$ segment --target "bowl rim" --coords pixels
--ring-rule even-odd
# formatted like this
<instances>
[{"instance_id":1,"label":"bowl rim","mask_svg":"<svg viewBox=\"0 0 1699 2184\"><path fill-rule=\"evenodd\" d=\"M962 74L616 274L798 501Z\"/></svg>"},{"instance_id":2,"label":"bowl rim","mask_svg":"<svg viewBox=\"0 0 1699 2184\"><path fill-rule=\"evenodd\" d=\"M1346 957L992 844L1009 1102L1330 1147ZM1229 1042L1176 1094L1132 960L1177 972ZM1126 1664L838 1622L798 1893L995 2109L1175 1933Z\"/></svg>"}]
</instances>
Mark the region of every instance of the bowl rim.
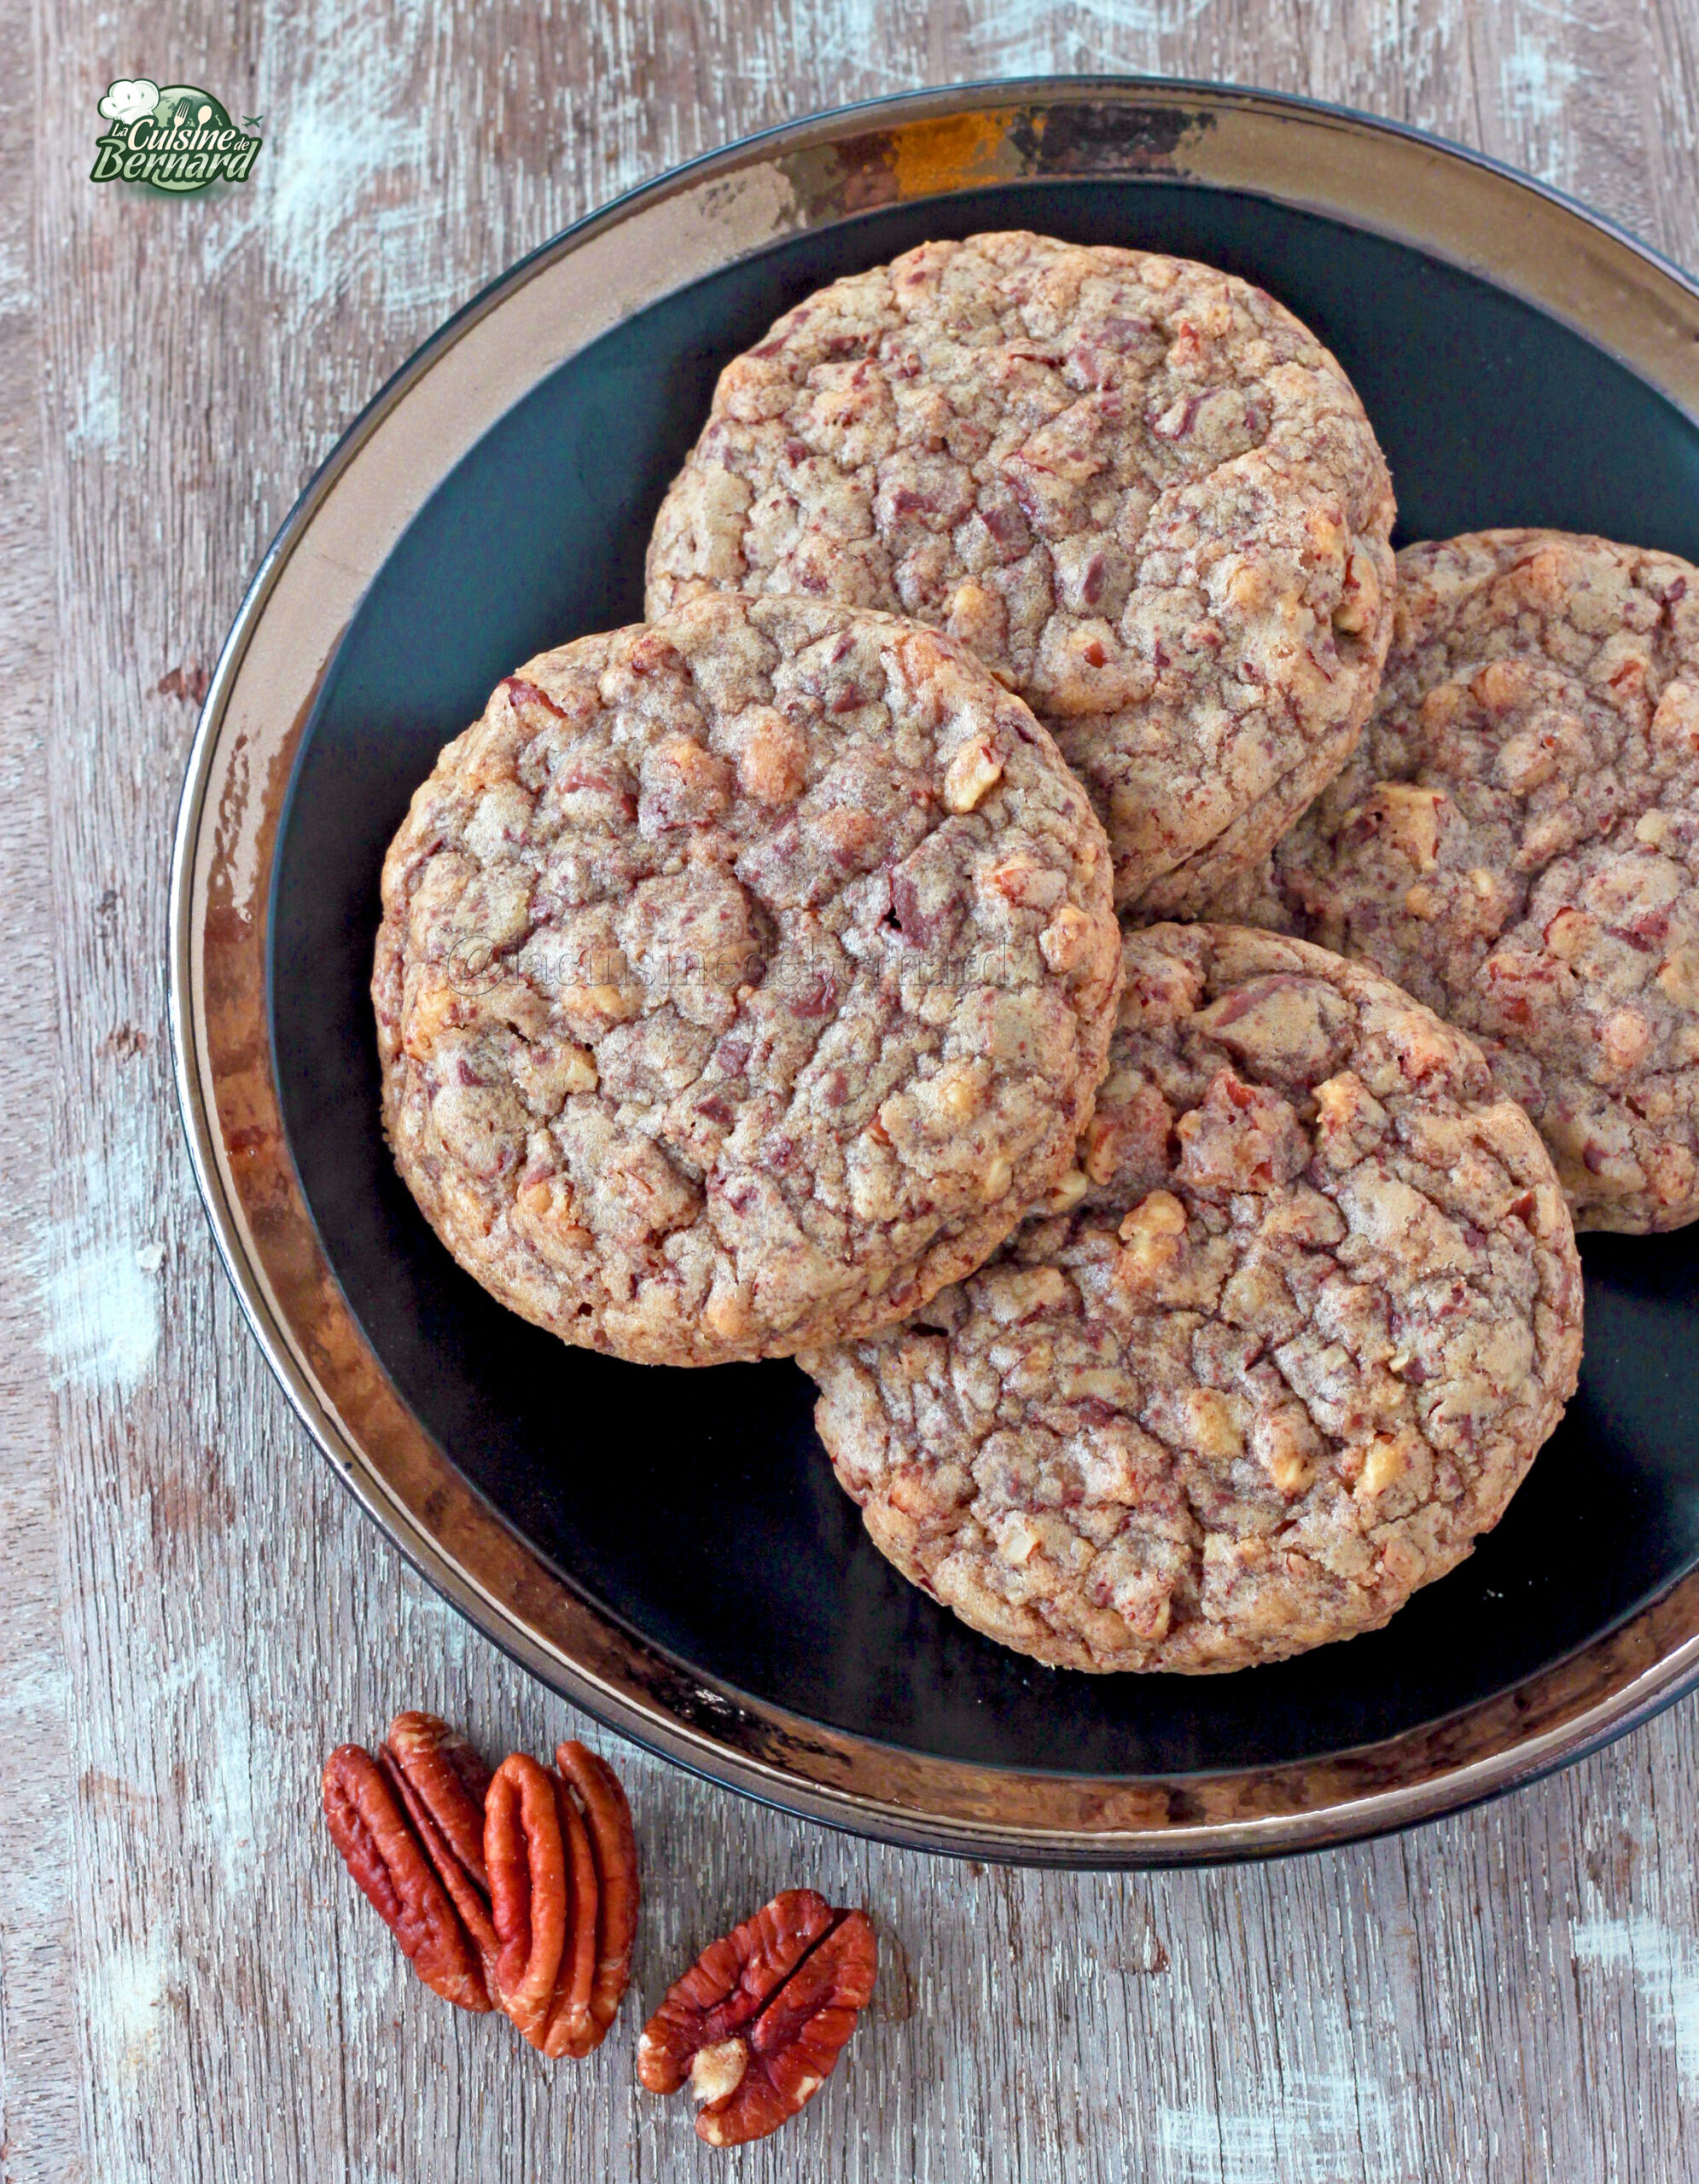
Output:
<instances>
[{"instance_id":1,"label":"bowl rim","mask_svg":"<svg viewBox=\"0 0 1699 2184\"><path fill-rule=\"evenodd\" d=\"M703 154L614 200L525 256L456 312L381 386L310 479L257 567L220 653L190 749L173 839L170 897L169 1015L176 1089L192 1164L218 1251L247 1322L297 1415L363 1507L425 1579L537 1678L620 1734L724 1786L852 1833L946 1854L1091 1868L1224 1862L1354 1840L1439 1816L1527 1782L1641 1723L1699 1682L1699 1571L1679 1578L1620 1624L1496 1696L1399 1736L1306 1761L1193 1775L1086 1777L986 1767L917 1752L812 1722L697 1674L579 1594L480 1499L407 1409L342 1296L299 1187L276 1101L265 967L271 853L302 735L352 610L404 525L460 457L522 394L620 317L765 245L875 209L1006 181L1087 176L1239 189L1381 232L1494 282L1580 332L1699 422L1699 282L1615 224L1531 176L1412 128L1314 99L1184 79L1039 76L922 90L810 114ZM507 373L486 336L506 312L541 337ZM1097 136L1044 154L1051 117L1080 108L1097 117ZM1609 302L1616 339L1601 340L1596 313Z\"/></svg>"}]
</instances>

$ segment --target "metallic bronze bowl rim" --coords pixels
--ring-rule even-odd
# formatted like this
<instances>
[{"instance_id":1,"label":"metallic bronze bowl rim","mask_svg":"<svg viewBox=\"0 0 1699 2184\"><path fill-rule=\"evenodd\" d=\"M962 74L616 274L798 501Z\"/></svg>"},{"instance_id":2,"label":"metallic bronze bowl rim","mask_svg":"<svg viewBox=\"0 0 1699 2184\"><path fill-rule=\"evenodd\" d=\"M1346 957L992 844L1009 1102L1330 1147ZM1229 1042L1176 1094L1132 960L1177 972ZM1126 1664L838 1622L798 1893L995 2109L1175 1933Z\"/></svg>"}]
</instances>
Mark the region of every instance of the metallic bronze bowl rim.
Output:
<instances>
[{"instance_id":1,"label":"metallic bronze bowl rim","mask_svg":"<svg viewBox=\"0 0 1699 2184\"><path fill-rule=\"evenodd\" d=\"M1333 1844L1426 1820L1526 1781L1642 1722L1699 1680L1699 1571L1681 1579L1612 1632L1498 1697L1391 1740L1302 1763L1187 1776L1095 1778L980 1768L846 1735L701 1678L581 1597L475 1495L405 1407L342 1298L302 1198L278 1114L265 979L265 920L275 834L301 733L347 619L401 528L465 449L539 378L623 315L767 242L876 207L1010 179L1093 174L1239 188L1377 230L1492 279L1599 342L1690 415L1699 416L1699 286L1609 223L1512 170L1397 125L1308 101L1202 84L1088 78L1025 80L919 92L803 119L702 158L617 200L523 260L452 318L376 395L307 487L255 574L217 666L193 746L178 817L172 874L170 1012L177 1089L192 1159L220 1254L264 1353L306 1427L367 1511L416 1567L484 1632L544 1682L620 1731L718 1781L793 1811L885 1840L951 1853L1088 1867L1213 1862Z\"/></svg>"}]
</instances>

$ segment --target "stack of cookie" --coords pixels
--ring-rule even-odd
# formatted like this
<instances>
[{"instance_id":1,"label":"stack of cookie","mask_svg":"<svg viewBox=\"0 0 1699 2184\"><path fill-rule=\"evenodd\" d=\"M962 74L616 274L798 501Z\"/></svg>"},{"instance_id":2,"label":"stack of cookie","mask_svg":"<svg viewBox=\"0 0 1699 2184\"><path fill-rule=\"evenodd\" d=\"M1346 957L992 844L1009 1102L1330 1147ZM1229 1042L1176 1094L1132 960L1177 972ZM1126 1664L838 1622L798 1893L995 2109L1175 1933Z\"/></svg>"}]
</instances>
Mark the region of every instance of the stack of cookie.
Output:
<instances>
[{"instance_id":1,"label":"stack of cookie","mask_svg":"<svg viewBox=\"0 0 1699 2184\"><path fill-rule=\"evenodd\" d=\"M1684 564L1597 541L1508 531L1392 554L1393 491L1370 424L1339 365L1290 313L1243 281L1185 261L1014 234L932 245L810 297L723 374L709 418L654 528L646 624L545 653L509 679L422 788L387 859L375 983L388 1132L402 1172L451 1252L504 1303L568 1340L656 1365L798 1356L819 1383L821 1438L880 1548L965 1621L1042 1661L1091 1670L1223 1670L1376 1627L1496 1521L1576 1385L1582 1293L1572 1224L1656 1229L1699 1214L1699 615Z\"/></svg>"}]
</instances>

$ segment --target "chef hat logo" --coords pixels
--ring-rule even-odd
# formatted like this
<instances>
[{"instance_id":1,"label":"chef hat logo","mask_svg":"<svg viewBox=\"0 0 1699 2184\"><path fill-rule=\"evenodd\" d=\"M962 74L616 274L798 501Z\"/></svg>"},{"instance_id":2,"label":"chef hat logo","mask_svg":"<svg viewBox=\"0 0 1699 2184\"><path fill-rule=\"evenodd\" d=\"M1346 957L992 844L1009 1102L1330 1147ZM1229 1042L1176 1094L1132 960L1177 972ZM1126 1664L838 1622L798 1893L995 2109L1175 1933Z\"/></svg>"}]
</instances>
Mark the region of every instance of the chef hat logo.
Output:
<instances>
[{"instance_id":1,"label":"chef hat logo","mask_svg":"<svg viewBox=\"0 0 1699 2184\"><path fill-rule=\"evenodd\" d=\"M159 85L148 78L114 80L99 102L98 112L103 119L121 125L131 124L157 109L160 96Z\"/></svg>"}]
</instances>

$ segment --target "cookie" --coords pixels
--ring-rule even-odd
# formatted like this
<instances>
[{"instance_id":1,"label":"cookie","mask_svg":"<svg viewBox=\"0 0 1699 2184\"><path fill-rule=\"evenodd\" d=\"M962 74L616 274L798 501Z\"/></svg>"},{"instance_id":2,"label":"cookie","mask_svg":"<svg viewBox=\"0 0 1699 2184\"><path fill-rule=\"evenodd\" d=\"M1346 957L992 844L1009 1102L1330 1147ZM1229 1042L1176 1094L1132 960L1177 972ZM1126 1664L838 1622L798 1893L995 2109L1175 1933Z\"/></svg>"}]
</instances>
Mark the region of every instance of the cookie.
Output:
<instances>
[{"instance_id":1,"label":"cookie","mask_svg":"<svg viewBox=\"0 0 1699 2184\"><path fill-rule=\"evenodd\" d=\"M1275 854L1272 901L1241 911L1370 962L1481 1041L1500 1089L1527 1107L1551 1149L1578 1226L1636 1232L1670 1229L1699 1216L1699 571L1673 556L1551 531L1501 531L1412 547L1401 555L1398 624L1382 696L1360 750Z\"/></svg>"},{"instance_id":2,"label":"cookie","mask_svg":"<svg viewBox=\"0 0 1699 2184\"><path fill-rule=\"evenodd\" d=\"M1300 942L1224 926L1156 926L1126 938L1126 983L1107 1078L1062 1213L1032 1218L989 1266L942 1293L905 1330L803 1359L820 1385L820 1437L875 1542L899 1569L974 1627L1041 1662L1084 1670L1224 1670L1275 1659L1382 1625L1414 1590L1454 1566L1499 1516L1574 1388L1580 1352L1581 1277L1570 1223L1549 1157L1522 1109L1498 1097L1473 1043L1371 971Z\"/></svg>"},{"instance_id":3,"label":"cookie","mask_svg":"<svg viewBox=\"0 0 1699 2184\"><path fill-rule=\"evenodd\" d=\"M1393 495L1386 466L1359 399L1335 359L1290 312L1246 282L1188 260L1011 232L929 244L811 296L721 375L707 426L660 509L648 555L650 613L711 588L823 596L909 614L961 637L1036 710L1090 791L1115 851L1117 902L1144 917L1189 915L1265 851L1349 755L1372 702L1391 624Z\"/></svg>"},{"instance_id":4,"label":"cookie","mask_svg":"<svg viewBox=\"0 0 1699 2184\"><path fill-rule=\"evenodd\" d=\"M587 638L535 659L497 688L480 721L445 749L387 855L374 981L387 1128L400 1171L452 1255L502 1302L567 1340L641 1362L697 1365L774 1354L895 1321L984 1258L1068 1167L1104 1066L1120 971L1107 844L1083 793L1031 714L958 645L919 626L821 602L714 597L655 624Z\"/></svg>"}]
</instances>

